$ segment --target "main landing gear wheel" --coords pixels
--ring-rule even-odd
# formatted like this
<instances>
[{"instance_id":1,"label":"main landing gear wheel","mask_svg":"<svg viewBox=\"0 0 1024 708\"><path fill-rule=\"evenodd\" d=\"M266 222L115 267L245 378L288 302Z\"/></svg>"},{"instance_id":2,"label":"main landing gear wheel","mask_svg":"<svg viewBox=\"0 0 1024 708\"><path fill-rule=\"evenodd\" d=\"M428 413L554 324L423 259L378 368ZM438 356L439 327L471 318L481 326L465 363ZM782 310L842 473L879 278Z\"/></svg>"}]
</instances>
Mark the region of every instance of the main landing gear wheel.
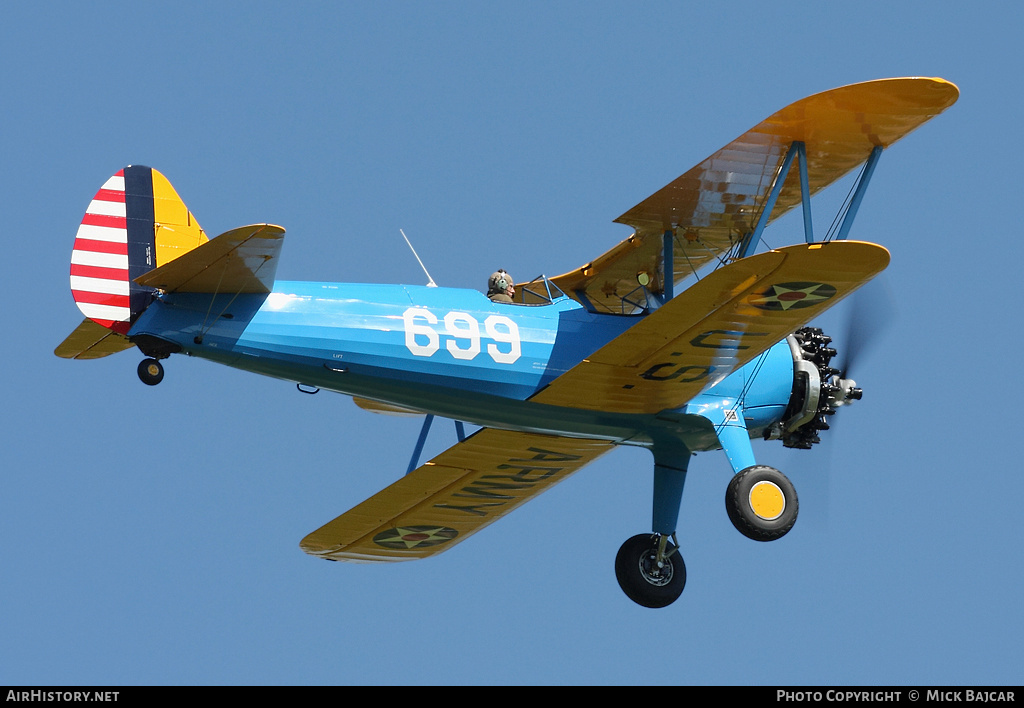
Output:
<instances>
[{"instance_id":1,"label":"main landing gear wheel","mask_svg":"<svg viewBox=\"0 0 1024 708\"><path fill-rule=\"evenodd\" d=\"M140 380L147 385L154 386L160 383L164 376L164 370L161 363L157 359L148 358L140 362L137 370Z\"/></svg>"},{"instance_id":2,"label":"main landing gear wheel","mask_svg":"<svg viewBox=\"0 0 1024 708\"><path fill-rule=\"evenodd\" d=\"M660 535L648 533L637 535L627 540L618 551L615 561L616 578L623 592L636 603L649 608L659 608L667 606L676 600L683 590L686 580L686 569L681 555L671 542L666 542L661 563L658 562Z\"/></svg>"},{"instance_id":3,"label":"main landing gear wheel","mask_svg":"<svg viewBox=\"0 0 1024 708\"><path fill-rule=\"evenodd\" d=\"M771 541L783 537L795 524L798 511L798 501L795 489L787 477L777 470L768 466L751 466L734 475L726 491L725 502L728 515L734 526L744 535L756 541Z\"/></svg>"}]
</instances>

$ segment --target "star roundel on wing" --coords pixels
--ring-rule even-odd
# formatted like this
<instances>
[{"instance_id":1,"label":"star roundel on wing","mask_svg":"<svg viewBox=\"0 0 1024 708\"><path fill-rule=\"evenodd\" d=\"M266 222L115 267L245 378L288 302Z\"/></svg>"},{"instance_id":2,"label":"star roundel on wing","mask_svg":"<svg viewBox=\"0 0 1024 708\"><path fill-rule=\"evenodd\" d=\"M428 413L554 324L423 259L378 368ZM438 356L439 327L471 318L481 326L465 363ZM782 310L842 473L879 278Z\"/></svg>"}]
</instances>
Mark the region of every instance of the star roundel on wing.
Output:
<instances>
[{"instance_id":1,"label":"star roundel on wing","mask_svg":"<svg viewBox=\"0 0 1024 708\"><path fill-rule=\"evenodd\" d=\"M836 288L830 284L810 282L789 282L771 285L765 290L749 297L747 302L757 308L768 310L787 310L812 306L831 298L836 294Z\"/></svg>"},{"instance_id":2,"label":"star roundel on wing","mask_svg":"<svg viewBox=\"0 0 1024 708\"><path fill-rule=\"evenodd\" d=\"M439 545L452 540L458 535L458 531L446 527L424 526L394 527L378 534L373 538L373 542L385 548L406 549Z\"/></svg>"}]
</instances>

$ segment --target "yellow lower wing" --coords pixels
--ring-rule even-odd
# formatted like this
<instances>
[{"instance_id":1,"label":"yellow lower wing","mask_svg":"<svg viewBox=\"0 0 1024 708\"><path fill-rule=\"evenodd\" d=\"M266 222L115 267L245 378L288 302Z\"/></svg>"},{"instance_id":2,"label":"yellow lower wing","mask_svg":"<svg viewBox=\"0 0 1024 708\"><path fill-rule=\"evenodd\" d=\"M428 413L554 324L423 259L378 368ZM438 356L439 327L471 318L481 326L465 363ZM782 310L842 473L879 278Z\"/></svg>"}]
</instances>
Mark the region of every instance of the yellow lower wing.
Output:
<instances>
[{"instance_id":1,"label":"yellow lower wing","mask_svg":"<svg viewBox=\"0 0 1024 708\"><path fill-rule=\"evenodd\" d=\"M887 249L871 243L842 241L792 246L741 259L710 274L551 383L530 401L560 406L625 413L655 413L683 405L702 390L713 385L858 288L887 266L890 257Z\"/></svg>"},{"instance_id":2,"label":"yellow lower wing","mask_svg":"<svg viewBox=\"0 0 1024 708\"><path fill-rule=\"evenodd\" d=\"M335 560L371 562L411 560L442 552L503 516L611 449L613 443L490 429L484 429L454 446L364 502L305 537L300 547L309 554Z\"/></svg>"}]
</instances>

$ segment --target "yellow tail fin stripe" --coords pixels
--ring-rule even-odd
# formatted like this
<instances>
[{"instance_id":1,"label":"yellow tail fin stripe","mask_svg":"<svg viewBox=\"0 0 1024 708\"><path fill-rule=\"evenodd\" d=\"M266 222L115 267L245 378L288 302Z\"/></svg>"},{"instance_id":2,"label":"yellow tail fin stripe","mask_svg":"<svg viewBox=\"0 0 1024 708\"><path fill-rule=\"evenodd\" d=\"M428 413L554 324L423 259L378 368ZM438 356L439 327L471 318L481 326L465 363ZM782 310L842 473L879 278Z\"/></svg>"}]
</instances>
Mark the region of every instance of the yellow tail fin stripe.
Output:
<instances>
[{"instance_id":1,"label":"yellow tail fin stripe","mask_svg":"<svg viewBox=\"0 0 1024 708\"><path fill-rule=\"evenodd\" d=\"M156 248L156 263L158 267L164 265L204 243L209 239L170 183L161 173L153 168L152 173L155 238Z\"/></svg>"}]
</instances>

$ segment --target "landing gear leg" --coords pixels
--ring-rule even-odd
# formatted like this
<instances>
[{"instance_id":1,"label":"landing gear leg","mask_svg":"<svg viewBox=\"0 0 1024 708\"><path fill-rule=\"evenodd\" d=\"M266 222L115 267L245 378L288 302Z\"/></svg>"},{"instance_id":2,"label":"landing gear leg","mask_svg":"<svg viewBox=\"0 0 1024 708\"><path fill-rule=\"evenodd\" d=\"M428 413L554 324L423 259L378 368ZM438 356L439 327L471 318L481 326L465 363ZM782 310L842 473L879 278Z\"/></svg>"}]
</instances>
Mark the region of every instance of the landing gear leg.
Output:
<instances>
[{"instance_id":1,"label":"landing gear leg","mask_svg":"<svg viewBox=\"0 0 1024 708\"><path fill-rule=\"evenodd\" d=\"M137 370L140 380L147 385L154 386L160 383L164 376L164 370L162 364L156 359L148 358L140 362Z\"/></svg>"},{"instance_id":2,"label":"landing gear leg","mask_svg":"<svg viewBox=\"0 0 1024 708\"><path fill-rule=\"evenodd\" d=\"M676 600L684 588L686 580L686 568L678 548L675 534L683 488L691 452L682 442L674 439L659 439L652 448L655 460L652 525L653 533L636 535L625 542L616 556L615 569L617 579L624 593L636 603L649 608L665 607Z\"/></svg>"}]
</instances>

